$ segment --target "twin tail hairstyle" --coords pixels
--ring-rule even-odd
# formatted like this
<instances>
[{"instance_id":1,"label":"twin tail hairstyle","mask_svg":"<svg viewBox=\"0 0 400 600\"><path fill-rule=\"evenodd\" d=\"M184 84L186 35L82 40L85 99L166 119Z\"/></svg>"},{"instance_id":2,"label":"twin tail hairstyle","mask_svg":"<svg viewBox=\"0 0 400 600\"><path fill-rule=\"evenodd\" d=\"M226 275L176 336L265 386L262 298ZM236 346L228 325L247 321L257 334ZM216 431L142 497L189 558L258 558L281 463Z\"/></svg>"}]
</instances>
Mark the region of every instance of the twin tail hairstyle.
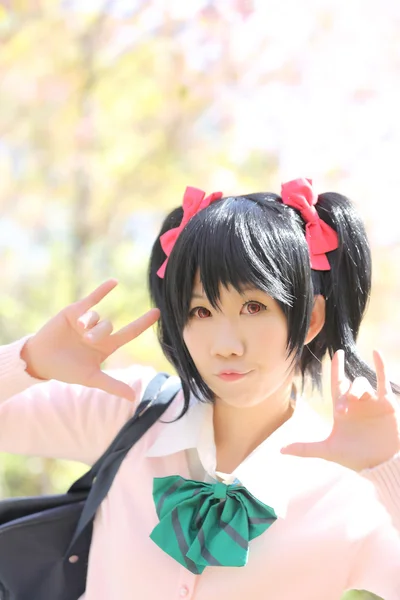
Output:
<instances>
[{"instance_id":1,"label":"twin tail hairstyle","mask_svg":"<svg viewBox=\"0 0 400 600\"><path fill-rule=\"evenodd\" d=\"M309 249L306 240L306 225L299 210L284 203L281 196L266 192L220 198L193 216L180 233L169 257L164 279L156 275L166 258L159 238L168 231L180 226L183 216L183 207L176 208L166 217L152 249L148 274L148 281L152 303L162 311L158 326L158 338L164 354L174 367L182 382L185 402L181 417L188 410L190 393L204 401L214 401L214 394L201 378L183 340L183 331L188 319L194 279L198 270L205 294L214 309L218 307L221 286L231 286L239 292L245 286L253 286L265 292L277 301L287 320L288 328L287 352L292 354L296 373L302 376L303 385L308 377L314 386L321 390L322 359L328 354L331 358L338 349L345 349L345 372L350 381L362 375L376 388L376 377L374 372L360 357L356 344L361 322L366 311L371 289L371 251L364 226L352 202L346 196L331 192L318 195L315 207L319 217L337 233L338 247L326 254L331 270L315 270L311 268ZM309 325L315 295L320 294L326 299L326 317L322 330L308 345L304 344ZM393 391L400 394L400 388L392 384Z\"/></svg>"}]
</instances>

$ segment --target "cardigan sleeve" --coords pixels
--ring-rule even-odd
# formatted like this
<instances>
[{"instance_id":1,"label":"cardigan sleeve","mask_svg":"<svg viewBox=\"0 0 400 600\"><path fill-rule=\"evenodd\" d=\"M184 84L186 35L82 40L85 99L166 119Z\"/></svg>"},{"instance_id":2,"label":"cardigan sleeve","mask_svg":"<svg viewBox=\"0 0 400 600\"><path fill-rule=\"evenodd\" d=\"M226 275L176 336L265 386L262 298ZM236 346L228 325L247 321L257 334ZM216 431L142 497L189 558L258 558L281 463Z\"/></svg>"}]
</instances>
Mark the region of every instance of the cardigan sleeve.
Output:
<instances>
[{"instance_id":1,"label":"cardigan sleeve","mask_svg":"<svg viewBox=\"0 0 400 600\"><path fill-rule=\"evenodd\" d=\"M352 590L365 590L375 594L384 600L400 600L400 536L391 523L382 522L379 527L375 528L361 543L355 556L355 560L352 566L349 579L345 591ZM360 511L366 510L364 507L360 507Z\"/></svg>"},{"instance_id":2,"label":"cardigan sleeve","mask_svg":"<svg viewBox=\"0 0 400 600\"><path fill-rule=\"evenodd\" d=\"M136 404L98 389L52 380L44 382L31 377L26 371L26 363L21 359L20 352L27 338L24 338L7 346L0 347L0 452L57 458L77 461L92 465L106 449L119 430L133 414ZM128 368L108 372L115 378L124 381L134 389L139 400L147 384L156 373L152 367L133 366Z\"/></svg>"},{"instance_id":3,"label":"cardigan sleeve","mask_svg":"<svg viewBox=\"0 0 400 600\"><path fill-rule=\"evenodd\" d=\"M368 494L364 495L359 515L355 516L356 521L358 517L371 525L368 535L360 539L354 562L350 571L350 576L346 590L356 589L369 591L386 600L400 600L400 452L388 461L371 469L366 469L360 472L362 478L372 483L375 499L375 507L369 507ZM375 515L379 515L378 520L372 525ZM379 501L376 510L376 497Z\"/></svg>"},{"instance_id":4,"label":"cardigan sleeve","mask_svg":"<svg viewBox=\"0 0 400 600\"><path fill-rule=\"evenodd\" d=\"M393 524L399 533L400 531L400 453L398 453L392 459L373 468L361 471L361 475L373 483L380 502L384 505L390 516Z\"/></svg>"}]
</instances>

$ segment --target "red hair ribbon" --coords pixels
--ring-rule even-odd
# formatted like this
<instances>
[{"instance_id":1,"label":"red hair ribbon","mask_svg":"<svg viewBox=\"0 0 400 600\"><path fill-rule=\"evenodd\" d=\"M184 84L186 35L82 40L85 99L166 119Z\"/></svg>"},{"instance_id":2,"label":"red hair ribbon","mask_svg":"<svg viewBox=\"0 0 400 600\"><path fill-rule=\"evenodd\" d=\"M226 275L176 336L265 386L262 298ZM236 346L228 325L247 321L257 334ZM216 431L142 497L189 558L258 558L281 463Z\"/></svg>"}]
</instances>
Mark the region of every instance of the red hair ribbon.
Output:
<instances>
[{"instance_id":1,"label":"red hair ribbon","mask_svg":"<svg viewBox=\"0 0 400 600\"><path fill-rule=\"evenodd\" d=\"M306 223L306 238L309 249L312 269L324 271L331 269L326 253L338 248L338 235L331 227L320 218L314 206L318 200L318 196L312 188L312 180L301 178L282 184L281 195L283 203L299 210L303 219Z\"/></svg>"},{"instance_id":2,"label":"red hair ribbon","mask_svg":"<svg viewBox=\"0 0 400 600\"><path fill-rule=\"evenodd\" d=\"M157 274L160 278L164 278L168 259L177 240L181 232L193 216L210 205L213 202L223 197L223 192L215 192L206 197L205 196L205 192L196 188L188 186L185 191L183 201L183 208L184 214L180 225L164 233L160 238L160 242L163 250L167 257L166 259L157 272Z\"/></svg>"}]
</instances>

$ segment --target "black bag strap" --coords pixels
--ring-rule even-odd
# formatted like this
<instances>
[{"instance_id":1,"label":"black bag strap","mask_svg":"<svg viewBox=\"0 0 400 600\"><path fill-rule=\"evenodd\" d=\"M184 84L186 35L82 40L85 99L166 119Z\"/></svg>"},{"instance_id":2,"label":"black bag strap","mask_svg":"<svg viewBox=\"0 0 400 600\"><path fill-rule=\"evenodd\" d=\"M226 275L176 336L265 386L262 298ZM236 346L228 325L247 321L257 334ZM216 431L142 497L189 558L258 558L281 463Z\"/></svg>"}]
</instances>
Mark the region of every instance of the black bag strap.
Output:
<instances>
[{"instance_id":1,"label":"black bag strap","mask_svg":"<svg viewBox=\"0 0 400 600\"><path fill-rule=\"evenodd\" d=\"M154 404L161 389L164 384L169 378L169 374L160 372L151 380L146 388L141 401L131 419L123 426L102 456L93 464L90 470L73 483L67 493L89 492L98 473L107 459L115 450L121 446L121 441L124 437L126 431L130 431L132 423L150 406ZM158 420L159 416L161 416L163 411L159 414L158 409L154 413L152 410L151 414L154 418L154 422L151 418L145 423L149 423L149 427ZM165 407L166 411L174 396L172 396L169 403Z\"/></svg>"},{"instance_id":2,"label":"black bag strap","mask_svg":"<svg viewBox=\"0 0 400 600\"><path fill-rule=\"evenodd\" d=\"M145 391L143 398L132 418L124 425L106 451L91 468L89 472L85 474L71 486L67 493L79 492L90 489L75 532L67 553L68 554L86 527L93 519L98 508L110 489L115 476L125 456L133 446L150 428L162 415L166 411L181 388L181 384L179 378L171 378L170 382L167 373L159 373L149 384Z\"/></svg>"}]
</instances>

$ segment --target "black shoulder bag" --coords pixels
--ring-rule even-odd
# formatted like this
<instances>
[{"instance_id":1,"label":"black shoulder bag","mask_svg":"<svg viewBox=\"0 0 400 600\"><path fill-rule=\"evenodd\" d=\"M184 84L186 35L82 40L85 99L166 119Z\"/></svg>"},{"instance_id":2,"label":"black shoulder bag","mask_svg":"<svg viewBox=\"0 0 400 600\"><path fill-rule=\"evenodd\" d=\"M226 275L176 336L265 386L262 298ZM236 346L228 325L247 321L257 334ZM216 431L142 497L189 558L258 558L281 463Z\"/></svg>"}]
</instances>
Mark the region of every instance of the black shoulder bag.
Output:
<instances>
[{"instance_id":1,"label":"black shoulder bag","mask_svg":"<svg viewBox=\"0 0 400 600\"><path fill-rule=\"evenodd\" d=\"M150 382L134 415L122 428L107 450L85 474L72 485L66 494L39 497L11 498L0 502L0 600L78 600L85 591L89 549L91 544L93 521L98 508L108 492L121 463L130 449L162 415L169 406L180 389L180 381L170 382L162 389L169 376L161 372Z\"/></svg>"}]
</instances>

